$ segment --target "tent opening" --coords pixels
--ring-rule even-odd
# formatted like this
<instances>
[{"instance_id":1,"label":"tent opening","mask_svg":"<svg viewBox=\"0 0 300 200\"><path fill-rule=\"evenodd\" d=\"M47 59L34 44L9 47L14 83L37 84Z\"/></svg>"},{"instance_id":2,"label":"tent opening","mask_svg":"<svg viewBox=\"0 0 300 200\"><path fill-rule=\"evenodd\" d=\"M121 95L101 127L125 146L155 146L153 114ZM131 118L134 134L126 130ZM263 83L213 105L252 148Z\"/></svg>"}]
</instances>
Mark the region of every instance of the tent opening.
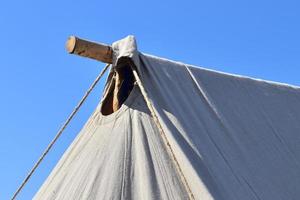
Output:
<instances>
[{"instance_id":1,"label":"tent opening","mask_svg":"<svg viewBox=\"0 0 300 200\"><path fill-rule=\"evenodd\" d=\"M125 102L133 88L135 80L134 77L130 64L127 63L123 65L115 67L109 82L107 90L102 103L101 109L101 113L104 115L108 115L113 113L117 111L122 105Z\"/></svg>"}]
</instances>

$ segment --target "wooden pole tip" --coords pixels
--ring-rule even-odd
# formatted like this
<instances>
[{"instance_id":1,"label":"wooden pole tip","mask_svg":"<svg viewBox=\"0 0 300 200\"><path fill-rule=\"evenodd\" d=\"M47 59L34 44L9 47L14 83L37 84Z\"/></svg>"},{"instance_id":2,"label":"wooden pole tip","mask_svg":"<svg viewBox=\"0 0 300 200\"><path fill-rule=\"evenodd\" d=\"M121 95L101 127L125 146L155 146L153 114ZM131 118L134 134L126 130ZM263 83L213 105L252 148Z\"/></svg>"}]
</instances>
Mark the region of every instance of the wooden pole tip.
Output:
<instances>
[{"instance_id":1,"label":"wooden pole tip","mask_svg":"<svg viewBox=\"0 0 300 200\"><path fill-rule=\"evenodd\" d=\"M75 48L76 44L76 42L77 38L74 36L69 36L68 40L67 41L65 46L67 51L71 54L74 53Z\"/></svg>"},{"instance_id":2,"label":"wooden pole tip","mask_svg":"<svg viewBox=\"0 0 300 200\"><path fill-rule=\"evenodd\" d=\"M87 57L93 59L103 62L108 63L112 63L112 56L113 52L111 47L109 45L93 42L79 38L75 36L70 36L66 42L65 47L68 53L81 56L83 57Z\"/></svg>"}]
</instances>

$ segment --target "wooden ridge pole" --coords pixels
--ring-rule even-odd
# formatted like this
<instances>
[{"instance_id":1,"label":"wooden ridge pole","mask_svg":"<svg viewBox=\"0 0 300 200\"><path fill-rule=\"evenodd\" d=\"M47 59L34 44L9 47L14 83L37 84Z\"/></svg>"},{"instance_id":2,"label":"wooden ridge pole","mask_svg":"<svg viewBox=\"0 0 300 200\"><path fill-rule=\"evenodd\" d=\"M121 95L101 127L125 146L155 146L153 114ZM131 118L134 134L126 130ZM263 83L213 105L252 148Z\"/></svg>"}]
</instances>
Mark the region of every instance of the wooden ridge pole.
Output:
<instances>
[{"instance_id":1,"label":"wooden ridge pole","mask_svg":"<svg viewBox=\"0 0 300 200\"><path fill-rule=\"evenodd\" d=\"M82 39L74 36L70 36L67 41L66 44L66 50L71 54L75 54L81 56L86 57L97 60L102 62L111 64L112 63L112 59L113 51L111 47L111 46L104 44L94 42Z\"/></svg>"}]
</instances>

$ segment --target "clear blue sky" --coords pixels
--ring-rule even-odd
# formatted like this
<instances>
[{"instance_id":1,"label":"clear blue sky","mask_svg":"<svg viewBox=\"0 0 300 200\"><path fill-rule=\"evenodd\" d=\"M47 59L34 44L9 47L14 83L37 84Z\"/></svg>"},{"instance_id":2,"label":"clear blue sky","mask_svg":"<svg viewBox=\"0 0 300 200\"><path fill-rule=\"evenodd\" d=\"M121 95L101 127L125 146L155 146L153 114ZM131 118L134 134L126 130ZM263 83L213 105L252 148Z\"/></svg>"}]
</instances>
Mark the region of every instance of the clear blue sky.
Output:
<instances>
[{"instance_id":1,"label":"clear blue sky","mask_svg":"<svg viewBox=\"0 0 300 200\"><path fill-rule=\"evenodd\" d=\"M148 2L127 0L87 1L53 0L49 1L33 0L21 1L9 0L0 2L0 89L1 93L0 104L0 200L10 197L73 108L102 68L103 64L90 60L66 54L64 44L68 36L72 34L102 42L111 43L130 34L136 35L140 51L175 60L222 71L296 85L300 85L300 2L291 0L279 1L263 0L241 1L192 1L188 0L180 1L169 0L163 1L153 0ZM46 159L20 195L19 199L30 200L62 154L81 128L99 101L103 85L103 81L97 88Z\"/></svg>"}]
</instances>

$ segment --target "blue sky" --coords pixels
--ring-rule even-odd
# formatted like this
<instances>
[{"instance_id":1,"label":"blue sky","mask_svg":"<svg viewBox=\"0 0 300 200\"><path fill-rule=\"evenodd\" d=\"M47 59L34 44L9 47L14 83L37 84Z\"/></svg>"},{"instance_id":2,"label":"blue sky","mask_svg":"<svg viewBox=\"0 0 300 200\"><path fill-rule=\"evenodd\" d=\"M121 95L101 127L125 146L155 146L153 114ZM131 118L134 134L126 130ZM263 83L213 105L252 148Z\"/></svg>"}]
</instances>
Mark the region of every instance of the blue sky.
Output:
<instances>
[{"instance_id":1,"label":"blue sky","mask_svg":"<svg viewBox=\"0 0 300 200\"><path fill-rule=\"evenodd\" d=\"M244 1L170 1L136 1L132 0L122 1L79 1L61 0L43 1L33 0L21 1L0 1L0 89L1 93L0 104L0 199L8 199L23 179L48 143L104 65L95 61L67 54L63 45L70 34L109 44L130 34L136 35L140 51L167 58L217 70L296 85L300 86L300 25L300 3L291 0L279 1L260 0ZM88 100L82 109L24 189L18 199L30 200L96 106L100 99L103 85L103 80Z\"/></svg>"}]
</instances>

